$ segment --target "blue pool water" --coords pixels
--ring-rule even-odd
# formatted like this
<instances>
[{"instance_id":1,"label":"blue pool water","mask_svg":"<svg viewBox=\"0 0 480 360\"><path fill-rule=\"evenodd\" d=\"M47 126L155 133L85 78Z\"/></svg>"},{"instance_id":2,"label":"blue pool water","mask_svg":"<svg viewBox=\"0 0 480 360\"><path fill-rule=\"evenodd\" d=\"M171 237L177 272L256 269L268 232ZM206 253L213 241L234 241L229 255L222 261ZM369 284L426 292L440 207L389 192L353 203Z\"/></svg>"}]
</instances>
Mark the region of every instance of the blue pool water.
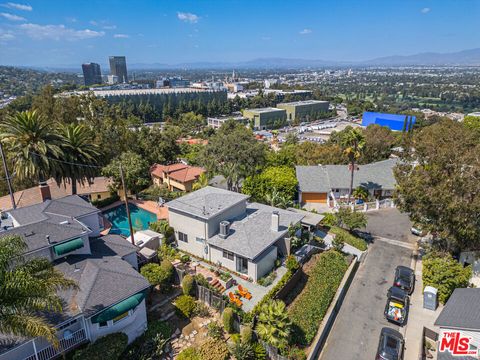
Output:
<instances>
[{"instance_id":1,"label":"blue pool water","mask_svg":"<svg viewBox=\"0 0 480 360\"><path fill-rule=\"evenodd\" d=\"M121 205L105 211L103 214L108 221L112 224L112 229L111 227L110 233L123 235L127 238L130 234L129 225L127 217L125 205ZM129 208L133 227L134 231L143 230L148 229L149 224L157 221L156 215L137 206L133 204L129 204Z\"/></svg>"}]
</instances>

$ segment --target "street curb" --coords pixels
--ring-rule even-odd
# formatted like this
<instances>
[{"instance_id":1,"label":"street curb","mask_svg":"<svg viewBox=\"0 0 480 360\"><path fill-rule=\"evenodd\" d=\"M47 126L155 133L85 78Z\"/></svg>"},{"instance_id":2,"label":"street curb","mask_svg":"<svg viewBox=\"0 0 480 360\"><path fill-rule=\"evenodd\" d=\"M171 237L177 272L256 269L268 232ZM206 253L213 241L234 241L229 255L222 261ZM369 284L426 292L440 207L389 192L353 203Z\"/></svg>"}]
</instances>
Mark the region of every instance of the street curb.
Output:
<instances>
[{"instance_id":1,"label":"street curb","mask_svg":"<svg viewBox=\"0 0 480 360\"><path fill-rule=\"evenodd\" d=\"M337 291L321 324L320 325L313 343L313 347L308 355L307 360L318 359L320 355L324 345L333 326L337 315L340 310L342 304L345 296L352 282L360 263L355 259L353 259L343 278Z\"/></svg>"},{"instance_id":2,"label":"street curb","mask_svg":"<svg viewBox=\"0 0 480 360\"><path fill-rule=\"evenodd\" d=\"M416 242L414 248L412 252L412 257L411 261L410 268L413 269L414 273L416 272L416 269L418 261L418 242ZM408 324L405 326L401 327L400 332L404 337L405 342L406 340L406 338L405 338L408 325ZM418 291L418 290L415 284L415 288L414 291Z\"/></svg>"}]
</instances>

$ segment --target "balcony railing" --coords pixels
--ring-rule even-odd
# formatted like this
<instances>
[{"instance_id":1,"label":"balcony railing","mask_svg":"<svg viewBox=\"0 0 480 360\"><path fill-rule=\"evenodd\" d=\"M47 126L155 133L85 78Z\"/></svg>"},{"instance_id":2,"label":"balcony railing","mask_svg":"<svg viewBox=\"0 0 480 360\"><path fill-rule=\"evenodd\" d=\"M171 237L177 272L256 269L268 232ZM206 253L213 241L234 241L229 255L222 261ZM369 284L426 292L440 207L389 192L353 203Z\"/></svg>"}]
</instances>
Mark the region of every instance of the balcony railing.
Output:
<instances>
[{"instance_id":1,"label":"balcony railing","mask_svg":"<svg viewBox=\"0 0 480 360\"><path fill-rule=\"evenodd\" d=\"M86 333L84 329L80 329L73 333L69 336L60 340L60 344L58 348L55 348L51 345L24 359L25 360L49 360L54 358L85 342L87 341Z\"/></svg>"}]
</instances>

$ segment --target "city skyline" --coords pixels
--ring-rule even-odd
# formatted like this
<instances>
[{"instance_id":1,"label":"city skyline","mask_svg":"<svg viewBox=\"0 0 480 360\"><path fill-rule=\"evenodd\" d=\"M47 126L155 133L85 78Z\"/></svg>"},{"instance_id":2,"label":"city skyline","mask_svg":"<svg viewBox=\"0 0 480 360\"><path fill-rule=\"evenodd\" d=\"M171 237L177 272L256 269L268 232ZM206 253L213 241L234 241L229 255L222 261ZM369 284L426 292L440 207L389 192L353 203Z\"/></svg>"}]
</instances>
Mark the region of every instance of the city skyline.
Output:
<instances>
[{"instance_id":1,"label":"city skyline","mask_svg":"<svg viewBox=\"0 0 480 360\"><path fill-rule=\"evenodd\" d=\"M451 52L480 47L480 41L476 36L475 24L480 12L480 2L468 0L457 1L445 0L369 1L363 3L351 0L314 2L306 1L293 2L215 1L204 2L192 1L142 1L130 2L108 1L70 2L33 0L28 2L0 2L0 64L31 66L70 66L95 61L103 66L112 54L125 55L129 63L156 63L167 64L205 62L236 62L269 57L315 59L330 61L359 61L394 55L406 55L428 52ZM452 23L455 18L455 26L445 26Z\"/></svg>"}]
</instances>

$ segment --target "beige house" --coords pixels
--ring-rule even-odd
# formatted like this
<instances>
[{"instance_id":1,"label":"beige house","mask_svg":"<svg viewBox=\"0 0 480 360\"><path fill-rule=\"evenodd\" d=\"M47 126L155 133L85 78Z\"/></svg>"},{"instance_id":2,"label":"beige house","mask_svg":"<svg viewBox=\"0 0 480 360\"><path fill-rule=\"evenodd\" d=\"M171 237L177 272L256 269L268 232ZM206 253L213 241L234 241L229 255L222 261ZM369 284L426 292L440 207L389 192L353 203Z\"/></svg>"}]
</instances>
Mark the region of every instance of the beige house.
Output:
<instances>
[{"instance_id":1,"label":"beige house","mask_svg":"<svg viewBox=\"0 0 480 360\"><path fill-rule=\"evenodd\" d=\"M198 180L199 176L205 172L204 168L191 166L180 163L168 165L154 164L150 169L150 171L153 183L158 186L166 186L171 191L184 191L188 192L192 190L193 184Z\"/></svg>"}]
</instances>

